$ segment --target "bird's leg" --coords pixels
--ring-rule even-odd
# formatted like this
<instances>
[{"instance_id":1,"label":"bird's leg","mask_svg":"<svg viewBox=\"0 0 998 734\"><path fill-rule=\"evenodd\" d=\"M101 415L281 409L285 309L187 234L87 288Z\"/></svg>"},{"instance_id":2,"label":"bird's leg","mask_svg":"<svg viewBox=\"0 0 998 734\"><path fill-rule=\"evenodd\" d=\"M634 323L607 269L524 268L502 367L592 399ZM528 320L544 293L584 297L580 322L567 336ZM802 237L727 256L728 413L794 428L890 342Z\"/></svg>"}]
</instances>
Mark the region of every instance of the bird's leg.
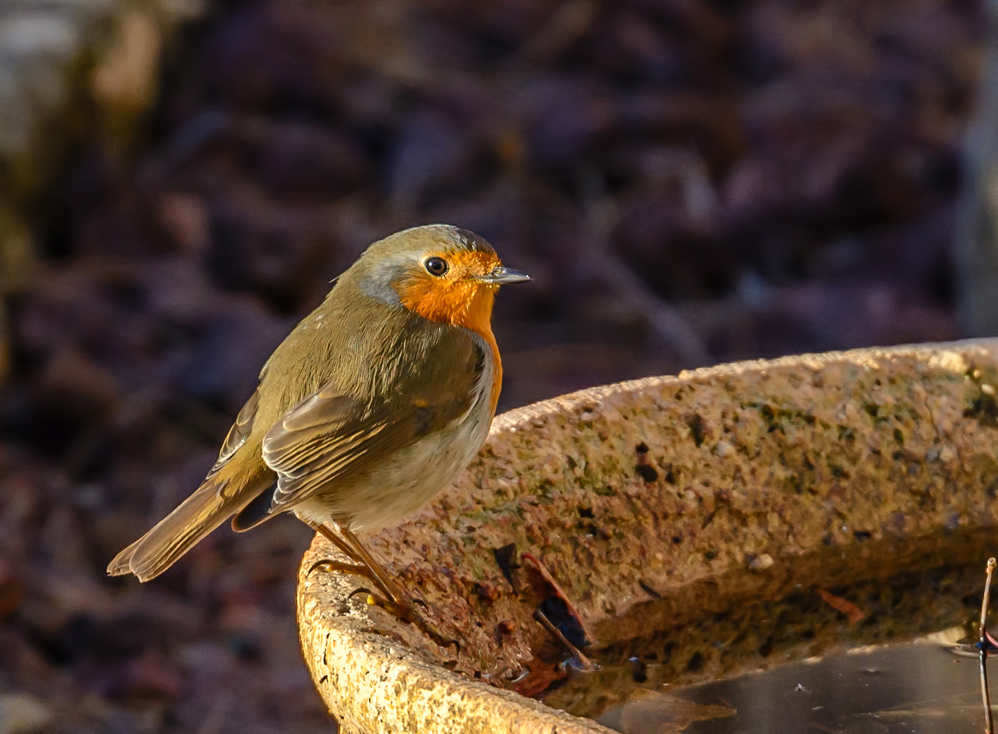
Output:
<instances>
[{"instance_id":1,"label":"bird's leg","mask_svg":"<svg viewBox=\"0 0 998 734\"><path fill-rule=\"evenodd\" d=\"M364 563L363 559L354 551L352 547L331 529L321 524L309 522L307 524L315 531L323 536L350 559L362 564Z\"/></svg>"},{"instance_id":2,"label":"bird's leg","mask_svg":"<svg viewBox=\"0 0 998 734\"><path fill-rule=\"evenodd\" d=\"M358 559L370 569L375 578L376 582L395 604L402 604L408 601L411 602L411 597L401 589L391 576L374 557L362 543L358 537L347 527L339 526L338 529L343 539L354 551L353 557Z\"/></svg>"},{"instance_id":3,"label":"bird's leg","mask_svg":"<svg viewBox=\"0 0 998 734\"><path fill-rule=\"evenodd\" d=\"M355 563L347 563L331 560L318 561L309 571L321 568L327 571L339 571L367 578L375 584L385 597L385 600L376 600L383 608L400 610L407 606L411 606L411 599L395 582L392 578L354 534L343 526L335 525L336 531L325 525L309 523L310 527L322 535Z\"/></svg>"},{"instance_id":4,"label":"bird's leg","mask_svg":"<svg viewBox=\"0 0 998 734\"><path fill-rule=\"evenodd\" d=\"M442 647L454 645L459 653L461 648L459 641L444 636L428 623L416 609L416 603L427 609L426 603L414 597L399 587L391 576L378 562L362 542L349 528L340 526L338 529L344 539L364 562L380 580L379 585L386 589L391 599L390 605L381 606L403 621L413 624Z\"/></svg>"},{"instance_id":5,"label":"bird's leg","mask_svg":"<svg viewBox=\"0 0 998 734\"><path fill-rule=\"evenodd\" d=\"M319 561L312 566L309 573L317 569L340 572L363 577L375 583L381 592L395 602L392 592L392 585L386 585L366 560L361 556L346 542L331 529L324 525L308 522L309 526L328 540L339 550L350 559L357 563L347 563L330 559Z\"/></svg>"}]
</instances>

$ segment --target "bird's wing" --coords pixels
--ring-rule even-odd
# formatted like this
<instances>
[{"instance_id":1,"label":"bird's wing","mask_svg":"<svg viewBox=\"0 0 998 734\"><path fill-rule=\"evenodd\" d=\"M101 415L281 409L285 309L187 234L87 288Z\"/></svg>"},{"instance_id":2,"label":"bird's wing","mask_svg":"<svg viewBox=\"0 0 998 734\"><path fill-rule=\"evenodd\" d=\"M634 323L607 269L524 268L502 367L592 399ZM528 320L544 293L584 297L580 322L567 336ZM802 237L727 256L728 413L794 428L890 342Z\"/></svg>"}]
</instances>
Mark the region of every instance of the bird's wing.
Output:
<instances>
[{"instance_id":1,"label":"bird's wing","mask_svg":"<svg viewBox=\"0 0 998 734\"><path fill-rule=\"evenodd\" d=\"M256 390L240 410L223 443L216 461L208 473L207 478L214 476L229 460L246 441L251 432L259 401L259 390Z\"/></svg>"},{"instance_id":2,"label":"bird's wing","mask_svg":"<svg viewBox=\"0 0 998 734\"><path fill-rule=\"evenodd\" d=\"M270 511L276 512L294 505L345 478L359 474L425 435L440 429L469 410L476 398L480 359L461 360L427 377L405 380L382 401L364 402L345 394L333 384L327 385L286 412L264 436L262 451L263 459L279 476Z\"/></svg>"}]
</instances>

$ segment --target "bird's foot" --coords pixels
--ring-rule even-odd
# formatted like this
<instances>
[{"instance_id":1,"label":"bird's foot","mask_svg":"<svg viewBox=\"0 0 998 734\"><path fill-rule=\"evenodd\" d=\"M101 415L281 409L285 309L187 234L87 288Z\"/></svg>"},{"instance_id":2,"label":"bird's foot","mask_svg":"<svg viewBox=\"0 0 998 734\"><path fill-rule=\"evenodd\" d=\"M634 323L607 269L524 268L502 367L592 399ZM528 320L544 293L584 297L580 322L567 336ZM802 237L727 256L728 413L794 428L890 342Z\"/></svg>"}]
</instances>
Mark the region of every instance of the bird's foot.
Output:
<instances>
[{"instance_id":1,"label":"bird's foot","mask_svg":"<svg viewBox=\"0 0 998 734\"><path fill-rule=\"evenodd\" d=\"M327 559L315 563L309 570L309 574L316 571L345 573L367 579L377 587L378 592L362 587L354 590L350 595L366 594L368 604L381 608L403 623L413 625L441 647L454 646L460 652L460 643L456 640L446 637L438 631L426 620L425 615L418 609L427 610L431 609L426 602L410 595L393 583L388 586L381 578L365 565L342 562L337 560Z\"/></svg>"},{"instance_id":2,"label":"bird's foot","mask_svg":"<svg viewBox=\"0 0 998 734\"><path fill-rule=\"evenodd\" d=\"M368 592L368 603L380 607L403 623L410 624L414 626L440 646L445 648L453 645L459 654L461 647L458 640L447 637L437 630L426 618L424 612L431 610L426 602L403 592L393 599L387 598Z\"/></svg>"}]
</instances>

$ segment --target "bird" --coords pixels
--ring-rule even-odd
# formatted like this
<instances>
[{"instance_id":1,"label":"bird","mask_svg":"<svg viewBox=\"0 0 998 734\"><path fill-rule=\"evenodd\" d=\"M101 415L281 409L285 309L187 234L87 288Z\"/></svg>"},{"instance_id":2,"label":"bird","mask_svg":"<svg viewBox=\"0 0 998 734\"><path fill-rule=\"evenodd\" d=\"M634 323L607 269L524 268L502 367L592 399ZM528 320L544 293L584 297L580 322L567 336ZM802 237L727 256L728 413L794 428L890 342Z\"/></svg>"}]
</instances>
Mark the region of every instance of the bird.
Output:
<instances>
[{"instance_id":1,"label":"bird","mask_svg":"<svg viewBox=\"0 0 998 734\"><path fill-rule=\"evenodd\" d=\"M112 576L132 574L143 583L160 575L225 520L239 533L288 511L328 539L353 562L325 561L326 567L368 577L383 595L381 602L405 618L408 597L359 539L357 532L390 526L429 502L469 464L486 440L502 386L502 361L490 323L495 295L501 285L528 281L530 276L504 266L492 246L474 232L438 223L403 230L371 244L336 280L322 303L290 332L261 368L256 389L239 412L203 482L184 502L111 561L106 572Z\"/></svg>"}]
</instances>

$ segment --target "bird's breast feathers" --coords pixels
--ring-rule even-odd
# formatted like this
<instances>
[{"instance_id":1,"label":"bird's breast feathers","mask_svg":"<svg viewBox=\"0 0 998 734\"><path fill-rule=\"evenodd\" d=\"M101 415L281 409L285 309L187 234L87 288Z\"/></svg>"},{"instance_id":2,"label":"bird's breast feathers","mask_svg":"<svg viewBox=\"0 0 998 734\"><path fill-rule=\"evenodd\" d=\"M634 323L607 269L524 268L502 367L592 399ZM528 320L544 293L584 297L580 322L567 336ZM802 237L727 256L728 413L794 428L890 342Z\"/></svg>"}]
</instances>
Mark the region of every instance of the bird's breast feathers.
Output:
<instances>
[{"instance_id":1,"label":"bird's breast feathers","mask_svg":"<svg viewBox=\"0 0 998 734\"><path fill-rule=\"evenodd\" d=\"M293 509L299 517L314 522L326 522L331 518L348 524L355 529L370 529L389 525L423 506L450 484L475 456L487 438L494 411L492 396L498 369L487 345L483 343L484 365L474 385L469 407L461 414L409 444L378 458L361 475L347 478L334 489L319 493L295 505Z\"/></svg>"}]
</instances>

